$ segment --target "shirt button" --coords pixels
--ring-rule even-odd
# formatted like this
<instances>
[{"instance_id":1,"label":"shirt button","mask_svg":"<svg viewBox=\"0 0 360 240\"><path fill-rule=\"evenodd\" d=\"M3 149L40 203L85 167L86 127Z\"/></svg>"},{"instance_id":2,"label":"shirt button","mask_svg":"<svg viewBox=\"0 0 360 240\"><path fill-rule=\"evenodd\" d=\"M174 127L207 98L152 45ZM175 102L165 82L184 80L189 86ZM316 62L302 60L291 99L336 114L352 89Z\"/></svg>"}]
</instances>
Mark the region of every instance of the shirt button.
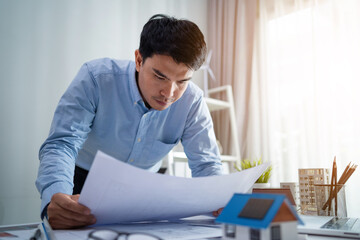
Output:
<instances>
[{"instance_id":1,"label":"shirt button","mask_svg":"<svg viewBox=\"0 0 360 240\"><path fill-rule=\"evenodd\" d=\"M138 104L136 103L138 102L134 102L134 105Z\"/></svg>"},{"instance_id":2,"label":"shirt button","mask_svg":"<svg viewBox=\"0 0 360 240\"><path fill-rule=\"evenodd\" d=\"M141 140L141 138L138 138L137 141L140 142Z\"/></svg>"},{"instance_id":3,"label":"shirt button","mask_svg":"<svg viewBox=\"0 0 360 240\"><path fill-rule=\"evenodd\" d=\"M135 159L130 159L130 162L133 162L134 160Z\"/></svg>"}]
</instances>

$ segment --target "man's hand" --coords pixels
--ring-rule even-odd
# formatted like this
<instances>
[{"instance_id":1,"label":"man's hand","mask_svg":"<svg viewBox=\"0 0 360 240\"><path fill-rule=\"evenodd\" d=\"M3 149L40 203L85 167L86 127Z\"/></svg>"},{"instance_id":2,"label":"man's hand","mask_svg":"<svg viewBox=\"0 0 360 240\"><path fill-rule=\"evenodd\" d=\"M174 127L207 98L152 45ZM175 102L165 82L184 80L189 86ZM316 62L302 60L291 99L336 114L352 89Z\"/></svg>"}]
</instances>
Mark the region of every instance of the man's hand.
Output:
<instances>
[{"instance_id":1,"label":"man's hand","mask_svg":"<svg viewBox=\"0 0 360 240\"><path fill-rule=\"evenodd\" d=\"M218 217L221 213L224 208L221 208L216 211L214 211L212 212L213 216Z\"/></svg>"},{"instance_id":2,"label":"man's hand","mask_svg":"<svg viewBox=\"0 0 360 240\"><path fill-rule=\"evenodd\" d=\"M75 228L93 224L96 222L96 218L91 214L90 209L85 206L78 203L79 194L75 195L69 195L62 193L57 193L52 196L50 204L48 205L47 212L49 222L53 229L64 229Z\"/></svg>"}]
</instances>

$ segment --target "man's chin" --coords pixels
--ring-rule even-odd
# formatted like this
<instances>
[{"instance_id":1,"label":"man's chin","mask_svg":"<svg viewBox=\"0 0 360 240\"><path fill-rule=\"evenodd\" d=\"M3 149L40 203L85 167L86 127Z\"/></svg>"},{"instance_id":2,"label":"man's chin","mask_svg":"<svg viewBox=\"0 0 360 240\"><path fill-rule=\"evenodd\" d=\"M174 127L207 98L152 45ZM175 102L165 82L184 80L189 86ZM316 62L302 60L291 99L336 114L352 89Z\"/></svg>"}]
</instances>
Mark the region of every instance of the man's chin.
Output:
<instances>
[{"instance_id":1,"label":"man's chin","mask_svg":"<svg viewBox=\"0 0 360 240\"><path fill-rule=\"evenodd\" d=\"M170 105L171 107L171 104L169 104L165 106L160 106L158 105L154 107L151 107L154 109L160 111L167 109Z\"/></svg>"},{"instance_id":2,"label":"man's chin","mask_svg":"<svg viewBox=\"0 0 360 240\"><path fill-rule=\"evenodd\" d=\"M160 111L167 109L173 102L169 103L164 102L155 100L152 107L154 109Z\"/></svg>"}]
</instances>

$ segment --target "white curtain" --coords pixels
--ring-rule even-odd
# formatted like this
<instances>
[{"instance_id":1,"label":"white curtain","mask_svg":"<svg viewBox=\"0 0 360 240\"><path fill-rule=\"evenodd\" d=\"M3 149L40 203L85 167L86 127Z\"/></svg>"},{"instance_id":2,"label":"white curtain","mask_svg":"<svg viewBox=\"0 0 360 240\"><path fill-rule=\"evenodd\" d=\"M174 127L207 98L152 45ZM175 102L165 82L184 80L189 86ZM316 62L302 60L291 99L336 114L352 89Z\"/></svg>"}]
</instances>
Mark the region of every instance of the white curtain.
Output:
<instances>
[{"instance_id":1,"label":"white curtain","mask_svg":"<svg viewBox=\"0 0 360 240\"><path fill-rule=\"evenodd\" d=\"M277 184L282 181L298 181L297 168L331 167L333 158L337 157L339 176L350 161L359 164L360 158L360 67L360 0L259 0L258 21L255 36L255 46L253 54L252 86L251 90L249 124L246 150L248 155L262 155L264 159L272 161L274 168L272 183ZM360 198L359 188L360 176L359 168L350 179L346 187L349 215L359 216L360 208L356 200Z\"/></svg>"},{"instance_id":2,"label":"white curtain","mask_svg":"<svg viewBox=\"0 0 360 240\"><path fill-rule=\"evenodd\" d=\"M257 1L239 0L210 0L208 12L208 47L213 50L213 54L210 65L214 72L216 81L209 81L210 88L226 85L231 85L233 89L234 101L236 110L238 130L239 141L241 142L240 151L242 157L246 157L248 125L250 91L252 78L252 70L255 26L257 13ZM232 130L229 126L230 125L229 114L224 112L228 110L223 110L211 113L213 115L215 132L222 145L224 150L224 154L230 154L234 153L231 140ZM223 95L212 95L211 97L228 99Z\"/></svg>"},{"instance_id":3,"label":"white curtain","mask_svg":"<svg viewBox=\"0 0 360 240\"><path fill-rule=\"evenodd\" d=\"M270 161L273 165L273 173L271 179L272 186L276 187L281 182L289 181L298 182L298 168L331 168L334 156L337 157L339 176L350 161L359 164L360 158L360 78L360 0L210 0L209 4L208 27L209 45L214 51L211 65L218 82L210 82L212 87L229 84L233 87L242 158L255 159L261 157L265 161ZM357 169L348 182L346 188L349 215L359 215L360 207L355 200L360 199L359 185L360 179L360 169ZM220 113L214 116L216 132L220 142L225 143L225 150L229 151L230 144L228 121L225 114Z\"/></svg>"}]
</instances>

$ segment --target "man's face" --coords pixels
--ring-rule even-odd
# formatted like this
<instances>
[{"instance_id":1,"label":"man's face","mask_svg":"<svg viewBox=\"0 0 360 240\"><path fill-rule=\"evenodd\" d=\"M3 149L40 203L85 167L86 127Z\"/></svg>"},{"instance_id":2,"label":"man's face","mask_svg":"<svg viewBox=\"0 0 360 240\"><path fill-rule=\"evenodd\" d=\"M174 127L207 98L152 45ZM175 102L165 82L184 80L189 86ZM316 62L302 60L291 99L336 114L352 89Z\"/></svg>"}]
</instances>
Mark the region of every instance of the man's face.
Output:
<instances>
[{"instance_id":1,"label":"man's face","mask_svg":"<svg viewBox=\"0 0 360 240\"><path fill-rule=\"evenodd\" d=\"M135 50L135 55L136 69L138 72L138 85L141 95L147 106L160 111L167 108L181 97L185 91L188 85L188 81L192 78L193 70L189 69L185 64L181 63L179 64L174 61L172 57L164 55L160 55L154 54L151 58L147 58L144 63L139 50Z\"/></svg>"}]
</instances>

